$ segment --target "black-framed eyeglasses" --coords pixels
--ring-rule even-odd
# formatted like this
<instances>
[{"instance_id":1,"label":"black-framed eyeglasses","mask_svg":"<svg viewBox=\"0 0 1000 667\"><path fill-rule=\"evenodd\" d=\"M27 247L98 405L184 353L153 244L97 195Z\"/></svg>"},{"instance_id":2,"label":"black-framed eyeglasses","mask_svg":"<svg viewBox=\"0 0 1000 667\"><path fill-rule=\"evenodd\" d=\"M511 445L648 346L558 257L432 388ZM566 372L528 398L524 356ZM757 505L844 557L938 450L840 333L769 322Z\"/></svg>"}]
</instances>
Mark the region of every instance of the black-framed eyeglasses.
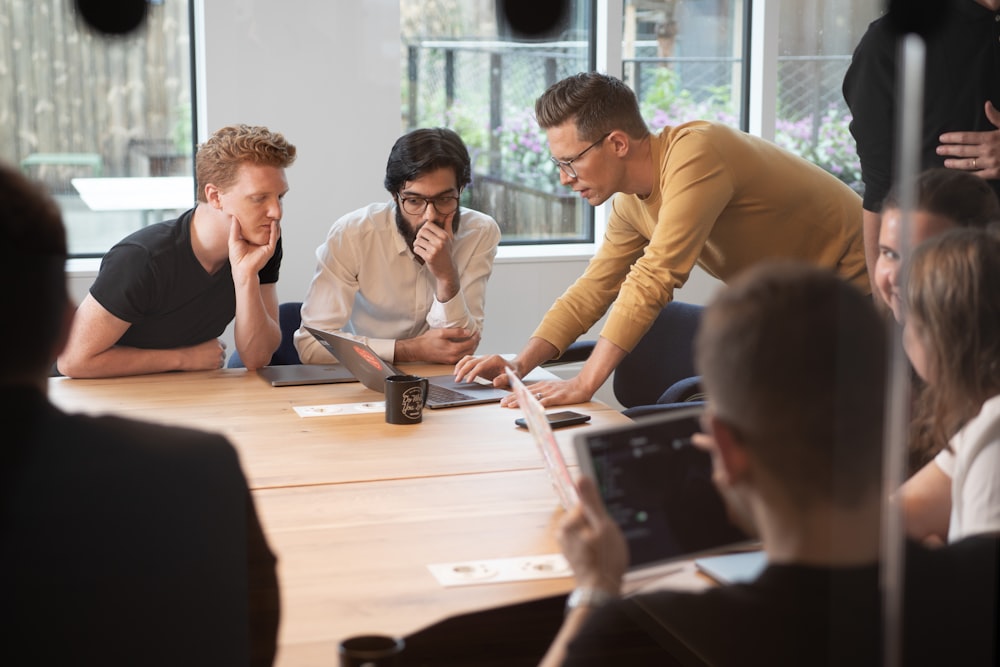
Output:
<instances>
[{"instance_id":1,"label":"black-framed eyeglasses","mask_svg":"<svg viewBox=\"0 0 1000 667\"><path fill-rule=\"evenodd\" d=\"M580 159L588 152L600 144L609 136L611 132L606 133L575 156L567 160L561 160L555 157L550 157L551 161L568 176L572 179L576 180L578 176L572 163Z\"/></svg>"},{"instance_id":2,"label":"black-framed eyeglasses","mask_svg":"<svg viewBox=\"0 0 1000 667\"><path fill-rule=\"evenodd\" d=\"M460 198L456 196L441 196L429 198L424 197L408 196L400 194L399 197L400 206L405 212L411 215L422 215L429 205L433 205L436 211L444 216L458 210Z\"/></svg>"}]
</instances>

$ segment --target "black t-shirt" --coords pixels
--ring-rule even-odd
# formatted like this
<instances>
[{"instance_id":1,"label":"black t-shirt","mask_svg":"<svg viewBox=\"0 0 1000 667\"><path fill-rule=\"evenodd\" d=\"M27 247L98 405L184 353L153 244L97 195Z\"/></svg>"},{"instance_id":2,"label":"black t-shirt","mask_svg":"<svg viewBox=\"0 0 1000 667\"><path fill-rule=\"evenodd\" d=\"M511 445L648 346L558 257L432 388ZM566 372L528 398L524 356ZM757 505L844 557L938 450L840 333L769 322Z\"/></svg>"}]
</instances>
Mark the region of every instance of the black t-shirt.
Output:
<instances>
[{"instance_id":1,"label":"black t-shirt","mask_svg":"<svg viewBox=\"0 0 1000 667\"><path fill-rule=\"evenodd\" d=\"M946 0L948 7L941 10L942 18L925 38L926 54L920 168L941 167L945 158L936 154L940 134L953 131L991 131L996 129L985 116L984 105L988 99L1000 109L1000 13L990 11L973 0ZM843 94L853 116L849 129L856 140L865 186L863 207L870 211L879 211L893 181L895 134L897 130L897 36L887 18L883 17L872 23L857 47L843 83ZM1000 181L989 181L1000 196Z\"/></svg>"},{"instance_id":2,"label":"black t-shirt","mask_svg":"<svg viewBox=\"0 0 1000 667\"><path fill-rule=\"evenodd\" d=\"M100 272L89 292L109 313L131 324L117 344L146 349L166 349L194 345L220 336L235 316L236 303L234 283L229 262L213 275L207 274L195 255L191 243L191 222L194 212L193 208L175 220L155 224L136 231L111 248L102 261ZM273 256L258 274L261 284L277 283L283 248L279 239Z\"/></svg>"},{"instance_id":3,"label":"black t-shirt","mask_svg":"<svg viewBox=\"0 0 1000 667\"><path fill-rule=\"evenodd\" d=\"M877 566L835 569L786 565L768 567L753 583L718 587L699 593L663 591L621 599L594 611L570 644L565 665L712 665L716 667L754 665L823 665L882 666L882 598ZM926 550L911 544L907 551L903 665L995 665L996 651L998 541L996 537L971 538L941 550Z\"/></svg>"}]
</instances>

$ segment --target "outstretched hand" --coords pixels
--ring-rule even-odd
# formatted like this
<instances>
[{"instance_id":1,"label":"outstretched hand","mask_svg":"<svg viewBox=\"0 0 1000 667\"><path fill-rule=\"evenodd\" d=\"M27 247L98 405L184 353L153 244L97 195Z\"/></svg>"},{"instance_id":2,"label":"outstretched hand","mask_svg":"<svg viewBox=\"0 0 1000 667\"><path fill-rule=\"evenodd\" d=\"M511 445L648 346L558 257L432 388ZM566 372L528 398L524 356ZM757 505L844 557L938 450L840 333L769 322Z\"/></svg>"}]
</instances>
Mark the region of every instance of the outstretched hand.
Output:
<instances>
[{"instance_id":1,"label":"outstretched hand","mask_svg":"<svg viewBox=\"0 0 1000 667\"><path fill-rule=\"evenodd\" d=\"M457 364L455 370L455 377L457 382L472 382L478 377L492 380L495 387L507 387L509 383L505 372L507 368L517 369L501 355L493 354L479 357L469 355L462 358Z\"/></svg>"},{"instance_id":2,"label":"outstretched hand","mask_svg":"<svg viewBox=\"0 0 1000 667\"><path fill-rule=\"evenodd\" d=\"M991 102L987 101L984 106L986 118L997 129L978 132L950 132L942 134L939 138L940 143L936 150L938 155L947 156L943 163L946 168L968 171L984 179L1000 179L1000 111L995 108Z\"/></svg>"},{"instance_id":3,"label":"outstretched hand","mask_svg":"<svg viewBox=\"0 0 1000 667\"><path fill-rule=\"evenodd\" d=\"M529 391L534 394L539 403L545 407L576 404L591 401L593 393L583 387L578 376L567 380L552 380L533 383L528 387ZM513 393L504 397L501 401L501 406L514 408L519 407L516 394Z\"/></svg>"}]
</instances>

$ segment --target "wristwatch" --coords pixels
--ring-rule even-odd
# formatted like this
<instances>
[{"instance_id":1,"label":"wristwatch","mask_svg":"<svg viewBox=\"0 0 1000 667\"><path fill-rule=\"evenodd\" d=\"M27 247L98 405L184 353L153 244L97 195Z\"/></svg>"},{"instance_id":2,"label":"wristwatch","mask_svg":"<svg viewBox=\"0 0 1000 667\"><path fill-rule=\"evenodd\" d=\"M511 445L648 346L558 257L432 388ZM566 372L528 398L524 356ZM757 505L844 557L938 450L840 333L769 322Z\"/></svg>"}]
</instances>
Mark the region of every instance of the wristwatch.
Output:
<instances>
[{"instance_id":1,"label":"wristwatch","mask_svg":"<svg viewBox=\"0 0 1000 667\"><path fill-rule=\"evenodd\" d=\"M596 608L604 605L616 599L618 596L605 590L585 587L578 587L567 597L566 608L567 613L572 610L578 607L587 607Z\"/></svg>"}]
</instances>

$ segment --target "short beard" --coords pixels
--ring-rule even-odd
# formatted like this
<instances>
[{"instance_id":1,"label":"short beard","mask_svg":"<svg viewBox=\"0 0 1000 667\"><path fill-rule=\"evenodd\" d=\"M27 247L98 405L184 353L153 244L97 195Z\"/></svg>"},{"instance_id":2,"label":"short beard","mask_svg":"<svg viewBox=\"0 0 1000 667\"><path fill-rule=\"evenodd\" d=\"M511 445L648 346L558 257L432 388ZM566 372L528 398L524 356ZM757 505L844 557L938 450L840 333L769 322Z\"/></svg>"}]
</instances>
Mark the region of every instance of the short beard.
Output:
<instances>
[{"instance_id":1,"label":"short beard","mask_svg":"<svg viewBox=\"0 0 1000 667\"><path fill-rule=\"evenodd\" d=\"M424 260L413 252L415 239L422 225L413 230L403 216L398 203L395 210L395 218L397 229L405 241L415 258L419 263L423 264ZM454 232L457 233L460 221L460 206L454 213L452 223Z\"/></svg>"}]
</instances>

